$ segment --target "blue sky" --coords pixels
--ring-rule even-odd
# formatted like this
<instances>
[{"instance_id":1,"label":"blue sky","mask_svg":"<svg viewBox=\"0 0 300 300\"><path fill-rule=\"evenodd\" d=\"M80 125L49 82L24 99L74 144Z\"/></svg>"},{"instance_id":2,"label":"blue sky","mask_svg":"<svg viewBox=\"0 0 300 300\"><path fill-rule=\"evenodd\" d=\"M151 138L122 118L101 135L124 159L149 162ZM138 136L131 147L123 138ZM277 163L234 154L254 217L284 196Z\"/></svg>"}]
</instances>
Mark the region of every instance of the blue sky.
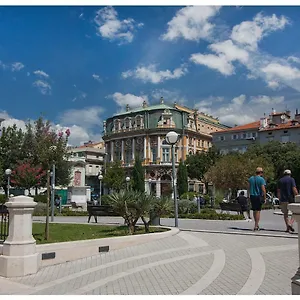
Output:
<instances>
[{"instance_id":1,"label":"blue sky","mask_svg":"<svg viewBox=\"0 0 300 300\"><path fill-rule=\"evenodd\" d=\"M139 107L144 100L154 105L162 95L166 101L181 103L219 117L222 122L229 125L246 123L256 120L273 108L279 111L287 108L293 111L299 106L300 78L300 7L131 7L0 7L0 116L6 119L4 125L15 123L22 128L26 119L36 119L42 114L53 122L53 126L58 129L67 127L71 129L71 143L75 145L90 140L100 140L102 131L102 121L113 114L123 110L127 103L132 107Z\"/></svg>"}]
</instances>

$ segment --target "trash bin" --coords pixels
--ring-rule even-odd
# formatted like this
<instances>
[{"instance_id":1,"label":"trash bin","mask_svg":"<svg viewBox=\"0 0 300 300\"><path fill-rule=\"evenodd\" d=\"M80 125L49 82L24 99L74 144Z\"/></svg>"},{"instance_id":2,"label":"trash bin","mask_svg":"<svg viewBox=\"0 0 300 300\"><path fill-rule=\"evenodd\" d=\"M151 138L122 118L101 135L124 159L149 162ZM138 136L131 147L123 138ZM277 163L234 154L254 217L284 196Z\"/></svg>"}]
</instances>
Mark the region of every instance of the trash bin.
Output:
<instances>
[{"instance_id":1,"label":"trash bin","mask_svg":"<svg viewBox=\"0 0 300 300\"><path fill-rule=\"evenodd\" d=\"M150 212L151 225L155 226L159 226L160 224L160 218L161 217L157 216L157 214L153 211Z\"/></svg>"}]
</instances>

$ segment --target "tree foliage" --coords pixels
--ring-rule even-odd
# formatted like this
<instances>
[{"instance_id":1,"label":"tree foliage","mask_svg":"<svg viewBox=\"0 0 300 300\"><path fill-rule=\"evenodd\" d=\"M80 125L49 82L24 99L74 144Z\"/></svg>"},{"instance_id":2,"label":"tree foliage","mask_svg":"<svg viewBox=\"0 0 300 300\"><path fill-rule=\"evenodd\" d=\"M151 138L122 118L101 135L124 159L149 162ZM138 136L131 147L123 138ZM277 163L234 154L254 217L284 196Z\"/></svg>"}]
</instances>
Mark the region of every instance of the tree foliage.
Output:
<instances>
[{"instance_id":1,"label":"tree foliage","mask_svg":"<svg viewBox=\"0 0 300 300\"><path fill-rule=\"evenodd\" d=\"M218 159L220 157L219 153L216 149L215 147L211 147L207 152L200 152L193 155L189 155L186 160L187 169L189 178L192 179L204 180L205 178L204 176L210 167L215 164L215 163Z\"/></svg>"},{"instance_id":2,"label":"tree foliage","mask_svg":"<svg viewBox=\"0 0 300 300\"><path fill-rule=\"evenodd\" d=\"M111 189L117 192L124 188L125 188L125 177L126 177L124 168L122 168L121 163L120 161L115 161L108 164L106 169L106 173L103 179L103 181L107 188Z\"/></svg>"},{"instance_id":3,"label":"tree foliage","mask_svg":"<svg viewBox=\"0 0 300 300\"><path fill-rule=\"evenodd\" d=\"M229 188L234 191L240 189L246 189L247 187L248 178L254 174L257 167L262 167L264 170L264 177L267 182L272 180L274 177L274 169L271 161L261 156L255 156L255 157L245 154L236 153L232 153L222 157L218 160L214 166L212 166L206 174L206 179L214 184L217 189L225 190Z\"/></svg>"},{"instance_id":4,"label":"tree foliage","mask_svg":"<svg viewBox=\"0 0 300 300\"><path fill-rule=\"evenodd\" d=\"M189 192L188 191L188 174L186 165L181 159L180 161L177 173L177 183L178 193L179 197L185 193Z\"/></svg>"},{"instance_id":5,"label":"tree foliage","mask_svg":"<svg viewBox=\"0 0 300 300\"><path fill-rule=\"evenodd\" d=\"M33 166L30 161L26 162L19 162L18 166L12 171L11 177L11 182L15 185L22 188L27 189L28 189L30 196L30 189L33 187L37 187L41 185L43 177L44 178L46 174L46 172L41 168L43 167Z\"/></svg>"},{"instance_id":6,"label":"tree foliage","mask_svg":"<svg viewBox=\"0 0 300 300\"><path fill-rule=\"evenodd\" d=\"M132 182L133 180L132 186L133 190L143 192L145 191L145 187L144 176L145 178L144 172L145 174L144 169L142 165L142 163L138 155L137 157L136 155L135 162L132 173Z\"/></svg>"}]
</instances>

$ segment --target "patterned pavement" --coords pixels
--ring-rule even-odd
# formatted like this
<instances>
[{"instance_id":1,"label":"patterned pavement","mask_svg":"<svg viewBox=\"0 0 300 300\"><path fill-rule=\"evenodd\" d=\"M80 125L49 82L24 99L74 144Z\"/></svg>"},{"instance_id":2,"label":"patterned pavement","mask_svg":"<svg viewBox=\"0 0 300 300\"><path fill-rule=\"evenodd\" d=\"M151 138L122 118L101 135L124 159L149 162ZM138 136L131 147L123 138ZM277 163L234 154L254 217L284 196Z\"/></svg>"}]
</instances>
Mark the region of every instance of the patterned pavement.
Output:
<instances>
[{"instance_id":1,"label":"patterned pavement","mask_svg":"<svg viewBox=\"0 0 300 300\"><path fill-rule=\"evenodd\" d=\"M225 234L181 231L176 235L159 240L121 249L66 263L42 268L37 274L11 279L0 278L0 294L17 294L60 295L64 294L105 295L115 294L126 295L173 295L177 294L194 295L198 294L209 295L253 295L274 294L286 295L291 294L291 278L295 273L299 265L297 239L248 235Z\"/></svg>"}]
</instances>

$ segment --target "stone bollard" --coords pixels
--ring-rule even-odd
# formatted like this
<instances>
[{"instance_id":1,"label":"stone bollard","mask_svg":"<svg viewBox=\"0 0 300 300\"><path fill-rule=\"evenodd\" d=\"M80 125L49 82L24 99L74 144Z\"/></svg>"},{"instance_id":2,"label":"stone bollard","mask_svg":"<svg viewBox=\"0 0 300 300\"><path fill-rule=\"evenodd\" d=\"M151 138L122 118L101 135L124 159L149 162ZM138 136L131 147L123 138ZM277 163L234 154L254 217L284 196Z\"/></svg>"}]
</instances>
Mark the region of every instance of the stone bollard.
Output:
<instances>
[{"instance_id":1,"label":"stone bollard","mask_svg":"<svg viewBox=\"0 0 300 300\"><path fill-rule=\"evenodd\" d=\"M299 195L295 197L295 203L292 203L288 205L289 210L291 210L293 214L293 218L294 218L298 225L298 243L299 261L299 265L298 269L296 273L292 278L291 289L292 287L292 295L300 295L300 195Z\"/></svg>"},{"instance_id":2,"label":"stone bollard","mask_svg":"<svg viewBox=\"0 0 300 300\"><path fill-rule=\"evenodd\" d=\"M3 255L0 255L0 276L7 277L14 277L23 276L36 273L38 271L40 259L39 255L36 251L36 242L32 235L32 214L37 203L33 201L33 198L25 196L17 196L11 198L6 203L9 213L9 234L3 245Z\"/></svg>"}]
</instances>

